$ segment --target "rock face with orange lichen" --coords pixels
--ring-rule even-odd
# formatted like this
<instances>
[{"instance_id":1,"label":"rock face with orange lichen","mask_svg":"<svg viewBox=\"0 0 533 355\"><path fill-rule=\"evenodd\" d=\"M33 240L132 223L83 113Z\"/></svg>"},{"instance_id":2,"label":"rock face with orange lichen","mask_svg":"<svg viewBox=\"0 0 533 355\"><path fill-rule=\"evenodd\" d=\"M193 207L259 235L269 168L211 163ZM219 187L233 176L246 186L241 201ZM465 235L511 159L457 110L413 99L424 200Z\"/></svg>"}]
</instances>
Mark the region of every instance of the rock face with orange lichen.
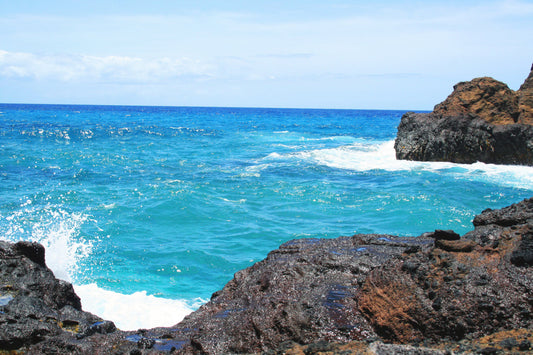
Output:
<instances>
[{"instance_id":1,"label":"rock face with orange lichen","mask_svg":"<svg viewBox=\"0 0 533 355\"><path fill-rule=\"evenodd\" d=\"M492 333L515 328L531 328L533 324L532 312L533 300L533 198L499 211L485 211L474 219L475 230L468 233L458 240L436 240L433 247L426 251L391 260L370 272L358 296L358 304L381 337L388 341L406 343L428 340L435 342L446 340L461 340L468 336L476 338Z\"/></svg>"},{"instance_id":2,"label":"rock face with orange lichen","mask_svg":"<svg viewBox=\"0 0 533 355\"><path fill-rule=\"evenodd\" d=\"M478 78L455 85L452 94L443 102L435 106L434 111L430 113L405 113L400 123L395 144L396 155L398 159L426 161L449 161L459 163L472 163L478 161L487 163L533 165L533 66L532 70L518 91L513 91L503 83L488 77Z\"/></svg>"}]
</instances>

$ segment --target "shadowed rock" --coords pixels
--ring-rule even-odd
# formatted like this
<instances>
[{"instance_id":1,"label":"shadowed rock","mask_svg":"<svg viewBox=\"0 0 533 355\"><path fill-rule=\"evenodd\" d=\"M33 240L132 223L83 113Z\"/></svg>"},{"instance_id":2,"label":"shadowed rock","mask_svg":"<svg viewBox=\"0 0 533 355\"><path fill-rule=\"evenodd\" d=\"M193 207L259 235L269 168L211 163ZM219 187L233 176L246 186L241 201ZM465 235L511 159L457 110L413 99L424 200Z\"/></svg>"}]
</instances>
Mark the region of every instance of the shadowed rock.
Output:
<instances>
[{"instance_id":1,"label":"shadowed rock","mask_svg":"<svg viewBox=\"0 0 533 355\"><path fill-rule=\"evenodd\" d=\"M102 334L113 332L115 328L114 324L81 310L81 303L71 284L55 278L51 270L45 266L45 251L43 246L37 243L25 242L11 243L0 241L0 350L15 350L20 349L35 353L46 353L50 351L60 353L69 353L83 349L88 353L92 351L89 345L79 345L79 340L97 333Z\"/></svg>"}]
</instances>

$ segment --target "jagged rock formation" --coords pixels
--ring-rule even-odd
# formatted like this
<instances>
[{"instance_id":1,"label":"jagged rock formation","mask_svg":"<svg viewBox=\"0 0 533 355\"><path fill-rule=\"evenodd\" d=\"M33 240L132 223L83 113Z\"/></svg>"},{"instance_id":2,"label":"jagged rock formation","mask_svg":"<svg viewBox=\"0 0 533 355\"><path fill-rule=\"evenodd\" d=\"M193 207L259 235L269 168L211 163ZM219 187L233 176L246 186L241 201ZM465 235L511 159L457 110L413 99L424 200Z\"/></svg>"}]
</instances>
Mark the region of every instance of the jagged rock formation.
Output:
<instances>
[{"instance_id":1,"label":"jagged rock formation","mask_svg":"<svg viewBox=\"0 0 533 355\"><path fill-rule=\"evenodd\" d=\"M44 263L44 249L35 243L0 243L0 351L13 350L31 353L78 353L147 354L158 353L210 354L245 353L292 354L342 353L351 354L395 354L506 353L533 353L533 202L532 198L499 210L485 210L473 220L475 229L462 237L452 231L437 230L415 238L404 238L386 235L358 235L333 239L304 239L287 242L269 254L265 260L239 272L222 290L214 293L210 301L174 327L124 332L115 329L111 322L104 322L79 308L79 300L69 284L54 279Z\"/></svg>"},{"instance_id":2,"label":"jagged rock formation","mask_svg":"<svg viewBox=\"0 0 533 355\"><path fill-rule=\"evenodd\" d=\"M468 82L462 82L455 85L452 94L443 102L435 106L434 111L426 114L408 112L401 119L395 144L396 155L398 159L426 161L447 161L459 163L472 163L478 161L487 163L533 165L533 65L531 72L518 91L511 90L503 83L488 77L478 78Z\"/></svg>"},{"instance_id":3,"label":"jagged rock formation","mask_svg":"<svg viewBox=\"0 0 533 355\"><path fill-rule=\"evenodd\" d=\"M486 211L474 219L475 230L466 234L460 239L436 239L434 247L424 252L412 254L390 260L369 273L358 297L359 305L382 338L391 342L411 343L424 340L436 343L444 339L459 340L469 337L477 338L492 333L515 328L531 328L533 321L532 317L533 295L533 242L533 199L523 204L497 211ZM516 214L518 208L523 215Z\"/></svg>"},{"instance_id":4,"label":"jagged rock formation","mask_svg":"<svg viewBox=\"0 0 533 355\"><path fill-rule=\"evenodd\" d=\"M57 352L62 353L69 353L74 350L90 353L93 349L88 342L80 342L81 339L89 337L95 334L105 334L115 331L114 324L82 310L80 301L71 284L55 278L51 270L45 266L45 250L43 246L37 243L25 242L11 243L0 241L0 352L21 349L31 349L35 344L40 349L37 353Z\"/></svg>"}]
</instances>

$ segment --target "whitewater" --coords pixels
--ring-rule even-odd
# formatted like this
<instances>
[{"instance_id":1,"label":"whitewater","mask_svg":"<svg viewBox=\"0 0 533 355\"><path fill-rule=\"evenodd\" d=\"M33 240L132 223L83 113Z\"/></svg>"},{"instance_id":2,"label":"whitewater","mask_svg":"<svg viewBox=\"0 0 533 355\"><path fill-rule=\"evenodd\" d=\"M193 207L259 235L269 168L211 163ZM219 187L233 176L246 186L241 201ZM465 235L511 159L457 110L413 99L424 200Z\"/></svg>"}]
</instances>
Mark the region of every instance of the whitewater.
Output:
<instances>
[{"instance_id":1,"label":"whitewater","mask_svg":"<svg viewBox=\"0 0 533 355\"><path fill-rule=\"evenodd\" d=\"M210 295L224 286L235 272L260 260L282 243L295 238L330 238L358 233L382 233L413 237L435 229L453 229L461 234L471 230L473 217L486 208L500 208L533 195L533 168L523 166L400 161L395 159L394 138L403 111L233 108L31 105L0 104L0 197L0 237L8 241L27 240L38 241L46 247L46 263L58 278L72 282L85 310L113 321L123 330L173 325L209 299Z\"/></svg>"}]
</instances>

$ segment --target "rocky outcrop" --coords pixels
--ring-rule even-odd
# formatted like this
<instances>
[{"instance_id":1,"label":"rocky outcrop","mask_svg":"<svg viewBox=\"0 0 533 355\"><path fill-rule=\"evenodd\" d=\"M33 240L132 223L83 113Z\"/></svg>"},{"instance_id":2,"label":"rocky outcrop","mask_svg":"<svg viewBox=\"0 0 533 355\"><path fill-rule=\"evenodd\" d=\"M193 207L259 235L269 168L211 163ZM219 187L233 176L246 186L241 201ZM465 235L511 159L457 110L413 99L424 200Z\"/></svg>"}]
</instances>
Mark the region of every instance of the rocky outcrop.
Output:
<instances>
[{"instance_id":1,"label":"rocky outcrop","mask_svg":"<svg viewBox=\"0 0 533 355\"><path fill-rule=\"evenodd\" d=\"M533 300L533 273L530 267L533 263L533 200L529 200L518 205L498 211L486 211L473 221L477 228L459 240L435 240L434 247L424 252L390 260L369 273L359 295L359 305L380 336L387 341L406 343L424 341L460 340L467 337L474 338L514 328L530 328L533 324L532 312Z\"/></svg>"},{"instance_id":2,"label":"rocky outcrop","mask_svg":"<svg viewBox=\"0 0 533 355\"><path fill-rule=\"evenodd\" d=\"M79 297L74 292L72 285L64 281L56 279L51 271L45 266L45 251L43 246L37 243L25 242L19 242L15 244L0 241L0 351L24 350L36 353L70 353L74 350L88 353L95 352L89 341L80 341L96 334L102 335L116 331L113 322L105 321L94 315L82 311Z\"/></svg>"},{"instance_id":3,"label":"rocky outcrop","mask_svg":"<svg viewBox=\"0 0 533 355\"><path fill-rule=\"evenodd\" d=\"M79 309L79 301L68 284L54 279L44 264L44 254L40 245L29 243L0 243L0 257L2 269L0 307L1 350L18 350L31 353L88 353L138 354L161 353L209 354L246 353L292 354L344 353L349 354L426 354L524 352L532 353L533 331L533 198L499 210L485 210L473 220L475 229L461 237L452 231L438 230L411 239L386 235L358 235L333 239L303 239L287 242L269 254L266 259L236 273L234 278L206 304L173 327L125 332L114 330L111 322L104 322Z\"/></svg>"},{"instance_id":4,"label":"rocky outcrop","mask_svg":"<svg viewBox=\"0 0 533 355\"><path fill-rule=\"evenodd\" d=\"M342 342L375 338L377 334L358 306L357 295L369 271L381 265L391 258L420 249L431 244L433 240L426 238L404 238L382 235L358 235L330 240L324 239L306 239L290 241L268 255L266 259L240 272L219 292L215 293L209 303L180 323L180 327L193 328L201 324L202 330L192 335L189 351L201 353L257 353L276 348L286 340L304 344L320 341L338 341Z\"/></svg>"},{"instance_id":5,"label":"rocky outcrop","mask_svg":"<svg viewBox=\"0 0 533 355\"><path fill-rule=\"evenodd\" d=\"M492 124L512 124L517 123L519 116L519 112L518 95L505 84L489 77L483 77L474 79L468 82L461 82L455 85L453 93L443 102L435 106L433 113L439 116L466 116L470 114L474 115Z\"/></svg>"},{"instance_id":6,"label":"rocky outcrop","mask_svg":"<svg viewBox=\"0 0 533 355\"><path fill-rule=\"evenodd\" d=\"M401 120L395 144L396 155L398 159L426 161L447 161L459 163L472 163L478 161L487 163L533 165L533 66L532 71L517 92L511 90L503 83L488 77L478 78L468 82L462 82L455 85L452 94L443 102L435 106L434 111L430 113L405 113Z\"/></svg>"}]
</instances>

